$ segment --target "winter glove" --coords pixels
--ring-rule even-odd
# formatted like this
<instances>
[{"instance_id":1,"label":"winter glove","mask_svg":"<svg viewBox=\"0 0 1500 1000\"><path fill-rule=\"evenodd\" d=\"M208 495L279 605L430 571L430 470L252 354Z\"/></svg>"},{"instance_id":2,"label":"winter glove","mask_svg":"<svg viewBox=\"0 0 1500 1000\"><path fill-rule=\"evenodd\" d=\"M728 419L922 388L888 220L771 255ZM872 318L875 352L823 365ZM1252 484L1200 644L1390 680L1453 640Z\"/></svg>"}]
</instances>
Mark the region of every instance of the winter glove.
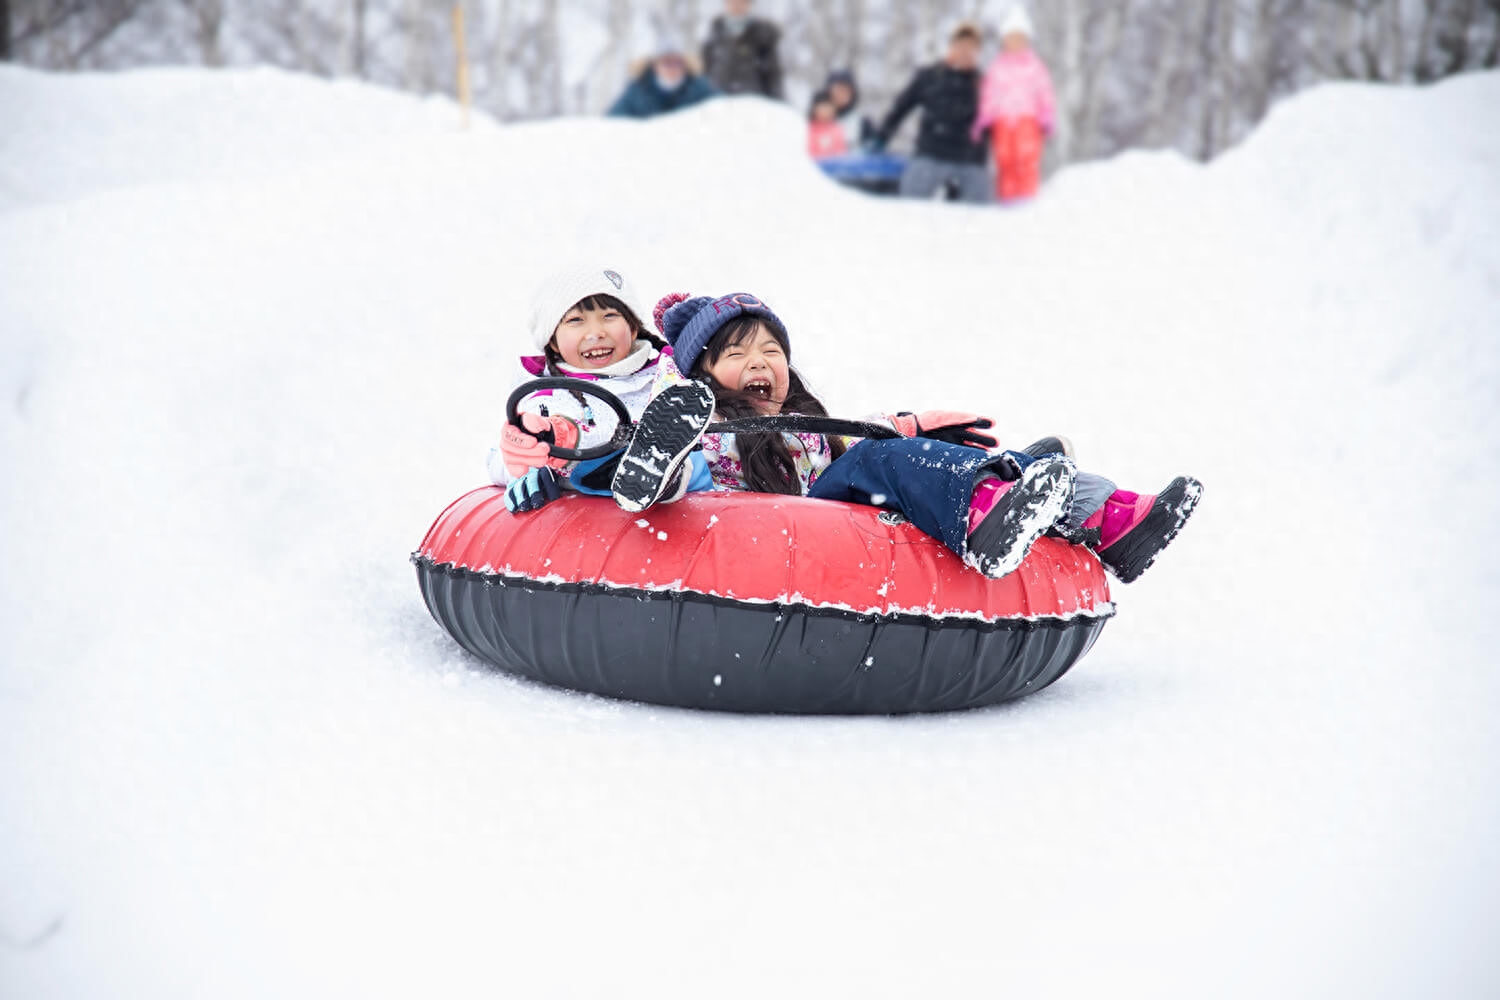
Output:
<instances>
[{"instance_id":1,"label":"winter glove","mask_svg":"<svg viewBox=\"0 0 1500 1000\"><path fill-rule=\"evenodd\" d=\"M551 441L561 447L575 448L581 434L574 421L558 416L546 416L524 411L520 415L525 430L508 424L502 431L500 448L507 472L514 477L524 476L528 469L543 467L562 468L568 460L549 456L548 441L539 439L542 434L549 434Z\"/></svg>"},{"instance_id":2,"label":"winter glove","mask_svg":"<svg viewBox=\"0 0 1500 1000\"><path fill-rule=\"evenodd\" d=\"M1023 468L1018 458L1012 452L1003 452L996 457L996 463L988 469L1000 480L1009 482L1017 480L1022 476Z\"/></svg>"},{"instance_id":3,"label":"winter glove","mask_svg":"<svg viewBox=\"0 0 1500 1000\"><path fill-rule=\"evenodd\" d=\"M978 415L953 411L925 411L919 414L901 413L889 418L895 429L905 437L923 437L986 450L998 446L998 440L982 430L994 426L991 419Z\"/></svg>"},{"instance_id":4,"label":"winter glove","mask_svg":"<svg viewBox=\"0 0 1500 1000\"><path fill-rule=\"evenodd\" d=\"M506 490L506 507L512 514L533 511L560 497L561 493L558 475L549 468L531 468L520 478L511 483Z\"/></svg>"}]
</instances>

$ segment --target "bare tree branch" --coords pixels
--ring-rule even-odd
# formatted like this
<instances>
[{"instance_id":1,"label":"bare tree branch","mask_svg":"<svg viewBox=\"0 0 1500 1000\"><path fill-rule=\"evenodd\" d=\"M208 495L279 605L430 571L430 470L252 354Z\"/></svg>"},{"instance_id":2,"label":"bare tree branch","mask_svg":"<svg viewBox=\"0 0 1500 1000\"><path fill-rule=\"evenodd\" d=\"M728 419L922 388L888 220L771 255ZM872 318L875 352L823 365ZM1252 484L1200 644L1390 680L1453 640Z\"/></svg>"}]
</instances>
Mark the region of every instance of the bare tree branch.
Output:
<instances>
[{"instance_id":1,"label":"bare tree branch","mask_svg":"<svg viewBox=\"0 0 1500 1000\"><path fill-rule=\"evenodd\" d=\"M121 0L114 7L111 15L88 36L81 45L72 51L69 60L70 64L76 66L81 59L102 44L140 11L151 0Z\"/></svg>"},{"instance_id":2,"label":"bare tree branch","mask_svg":"<svg viewBox=\"0 0 1500 1000\"><path fill-rule=\"evenodd\" d=\"M13 48L24 44L35 38L47 35L60 28L73 18L87 10L89 6L86 0L71 0L71 2L50 3L41 5L40 18L29 22L25 28L21 29L11 36L10 41Z\"/></svg>"}]
</instances>

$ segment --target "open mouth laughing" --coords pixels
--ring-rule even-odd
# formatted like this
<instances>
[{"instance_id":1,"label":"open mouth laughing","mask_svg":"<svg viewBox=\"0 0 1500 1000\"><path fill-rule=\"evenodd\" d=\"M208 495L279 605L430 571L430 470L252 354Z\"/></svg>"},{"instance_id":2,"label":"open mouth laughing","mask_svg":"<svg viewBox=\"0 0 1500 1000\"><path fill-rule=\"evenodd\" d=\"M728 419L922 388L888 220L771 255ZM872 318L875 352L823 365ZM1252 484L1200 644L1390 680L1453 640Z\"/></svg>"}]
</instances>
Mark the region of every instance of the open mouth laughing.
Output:
<instances>
[{"instance_id":1,"label":"open mouth laughing","mask_svg":"<svg viewBox=\"0 0 1500 1000\"><path fill-rule=\"evenodd\" d=\"M769 375L752 375L741 385L741 391L765 400L772 399L773 385L772 380Z\"/></svg>"}]
</instances>

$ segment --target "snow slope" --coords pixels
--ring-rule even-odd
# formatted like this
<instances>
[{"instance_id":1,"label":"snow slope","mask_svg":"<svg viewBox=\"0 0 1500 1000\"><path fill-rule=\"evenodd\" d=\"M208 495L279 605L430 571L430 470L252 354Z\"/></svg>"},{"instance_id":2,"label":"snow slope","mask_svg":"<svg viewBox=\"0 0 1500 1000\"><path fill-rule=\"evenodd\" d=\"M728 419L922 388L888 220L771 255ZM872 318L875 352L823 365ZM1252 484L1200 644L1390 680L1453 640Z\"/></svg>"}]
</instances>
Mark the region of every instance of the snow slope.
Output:
<instances>
[{"instance_id":1,"label":"snow slope","mask_svg":"<svg viewBox=\"0 0 1500 1000\"><path fill-rule=\"evenodd\" d=\"M1032 206L997 211L873 200L828 185L802 157L798 115L757 101L722 101L652 124L576 120L458 132L452 105L266 71L53 77L0 67L0 566L0 994L8 997L354 995L986 995L1487 997L1500 989L1491 929L1500 915L1496 521L1500 518L1500 75L1470 76L1422 91L1327 86L1282 105L1247 143L1206 168L1167 154L1136 154L1063 172ZM1141 490L1192 471L1209 489L1192 526L1142 583L1115 589L1121 613L1076 671L1042 695L994 710L934 718L822 719L701 716L548 690L484 670L442 634L423 609L406 556L445 502L482 479L532 283L556 262L584 252L634 271L654 290L756 291L790 324L798 363L836 413L946 405L990 410L1011 443L1062 430L1093 468Z\"/></svg>"}]
</instances>

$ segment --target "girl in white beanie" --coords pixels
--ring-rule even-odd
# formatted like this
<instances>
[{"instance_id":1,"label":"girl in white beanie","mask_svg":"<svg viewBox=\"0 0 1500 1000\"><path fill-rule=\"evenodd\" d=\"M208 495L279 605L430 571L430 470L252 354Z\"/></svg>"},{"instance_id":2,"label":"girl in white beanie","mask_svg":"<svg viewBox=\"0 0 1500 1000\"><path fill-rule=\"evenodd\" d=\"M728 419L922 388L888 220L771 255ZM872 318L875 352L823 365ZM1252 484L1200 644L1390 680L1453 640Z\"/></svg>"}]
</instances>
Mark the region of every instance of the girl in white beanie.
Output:
<instances>
[{"instance_id":1,"label":"girl in white beanie","mask_svg":"<svg viewBox=\"0 0 1500 1000\"><path fill-rule=\"evenodd\" d=\"M530 309L529 328L538 355L522 356L516 386L542 376L569 377L600 382L622 402L634 421L639 419L647 403L667 387L686 382L672 362L665 342L642 321L652 313L642 307L634 287L620 271L592 266L574 266L551 275L537 289ZM548 431L558 447L581 448L609 440L615 429L612 415L599 422L596 411L605 409L586 394L544 389L525 398L518 408L524 427L505 426L499 447L491 450L486 464L492 483L507 487L507 507L516 513L538 509L566 490L608 496L619 454L592 461L572 462L551 456L541 435ZM701 454L696 452L664 501L678 498L689 490L712 489L712 480Z\"/></svg>"}]
</instances>

